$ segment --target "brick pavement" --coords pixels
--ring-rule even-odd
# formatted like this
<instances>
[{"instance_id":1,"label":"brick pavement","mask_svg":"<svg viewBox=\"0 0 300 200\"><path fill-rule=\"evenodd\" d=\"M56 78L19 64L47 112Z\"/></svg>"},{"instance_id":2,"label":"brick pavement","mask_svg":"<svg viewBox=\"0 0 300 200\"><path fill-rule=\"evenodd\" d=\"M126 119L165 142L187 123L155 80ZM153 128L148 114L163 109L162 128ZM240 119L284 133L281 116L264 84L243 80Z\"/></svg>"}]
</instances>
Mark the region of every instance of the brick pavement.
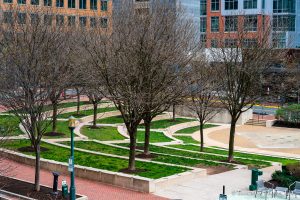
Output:
<instances>
[{"instance_id":1,"label":"brick pavement","mask_svg":"<svg viewBox=\"0 0 300 200\"><path fill-rule=\"evenodd\" d=\"M163 200L166 198L159 197L151 194L147 194L133 191L104 184L99 182L86 180L81 178L76 178L76 189L77 189L76 193L81 194L87 196L89 200ZM10 166L10 171L8 175L16 178L21 179L32 182L34 181L34 167L22 164L9 160L1 161L0 167ZM52 187L53 182L53 177L51 172L45 170L41 170L41 184L46 185ZM69 185L70 182L69 177L62 174L59 178L59 188L61 188L61 180L66 179Z\"/></svg>"}]
</instances>

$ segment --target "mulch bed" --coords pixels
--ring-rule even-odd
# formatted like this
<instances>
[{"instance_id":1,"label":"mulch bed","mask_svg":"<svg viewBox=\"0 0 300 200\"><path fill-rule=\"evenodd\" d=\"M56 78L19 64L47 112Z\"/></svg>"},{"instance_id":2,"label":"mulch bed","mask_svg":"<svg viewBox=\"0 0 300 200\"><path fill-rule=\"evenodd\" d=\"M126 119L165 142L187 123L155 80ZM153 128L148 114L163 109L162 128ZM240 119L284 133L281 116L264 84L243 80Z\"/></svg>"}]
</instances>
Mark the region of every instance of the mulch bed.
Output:
<instances>
[{"instance_id":1,"label":"mulch bed","mask_svg":"<svg viewBox=\"0 0 300 200\"><path fill-rule=\"evenodd\" d=\"M18 151L23 152L35 152L34 148L30 146L24 146L26 147L22 147L18 148ZM43 152L50 150L49 149L44 147L40 147L40 151Z\"/></svg>"},{"instance_id":2,"label":"mulch bed","mask_svg":"<svg viewBox=\"0 0 300 200\"><path fill-rule=\"evenodd\" d=\"M39 192L34 191L34 184L26 182L25 182L11 178L0 176L0 188L3 190L11 192L20 195L40 200L68 200L69 198L63 198L60 190L58 195L53 195L51 194L52 190L52 188L41 186ZM77 194L77 198L80 197Z\"/></svg>"},{"instance_id":3,"label":"mulch bed","mask_svg":"<svg viewBox=\"0 0 300 200\"><path fill-rule=\"evenodd\" d=\"M64 133L54 132L48 132L44 134L44 136L48 136L52 137L59 136L64 136L65 134Z\"/></svg>"}]
</instances>

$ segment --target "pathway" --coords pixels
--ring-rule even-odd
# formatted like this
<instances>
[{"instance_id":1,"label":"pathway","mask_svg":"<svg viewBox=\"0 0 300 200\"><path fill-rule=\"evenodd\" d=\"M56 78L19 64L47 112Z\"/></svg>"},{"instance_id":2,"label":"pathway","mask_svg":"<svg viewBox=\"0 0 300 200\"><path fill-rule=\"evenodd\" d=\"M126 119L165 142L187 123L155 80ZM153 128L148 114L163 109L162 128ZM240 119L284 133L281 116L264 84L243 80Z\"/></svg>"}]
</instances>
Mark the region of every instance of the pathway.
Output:
<instances>
[{"instance_id":1,"label":"pathway","mask_svg":"<svg viewBox=\"0 0 300 200\"><path fill-rule=\"evenodd\" d=\"M76 185L77 193L87 196L89 200L162 200L166 198L164 198L149 194L141 193L120 188L104 184L99 182L86 180L81 178L76 178ZM20 179L32 182L34 181L34 167L22 164L10 160L1 161L1 166L10 166L11 168L9 176ZM52 187L53 182L53 177L51 172L45 170L41 170L41 184L46 185ZM59 178L59 188L61 188L61 180L66 179L69 184L70 182L68 176L62 175Z\"/></svg>"}]
</instances>

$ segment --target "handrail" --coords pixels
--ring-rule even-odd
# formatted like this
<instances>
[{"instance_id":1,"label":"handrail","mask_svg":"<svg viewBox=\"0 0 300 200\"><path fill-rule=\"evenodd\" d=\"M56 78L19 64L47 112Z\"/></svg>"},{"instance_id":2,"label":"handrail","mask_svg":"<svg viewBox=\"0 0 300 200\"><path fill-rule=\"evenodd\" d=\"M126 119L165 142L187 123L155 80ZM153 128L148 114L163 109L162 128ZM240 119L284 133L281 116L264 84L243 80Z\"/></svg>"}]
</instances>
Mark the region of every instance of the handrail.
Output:
<instances>
[{"instance_id":1,"label":"handrail","mask_svg":"<svg viewBox=\"0 0 300 200\"><path fill-rule=\"evenodd\" d=\"M291 191L291 186L296 184L296 181L290 185L289 186L289 191Z\"/></svg>"}]
</instances>

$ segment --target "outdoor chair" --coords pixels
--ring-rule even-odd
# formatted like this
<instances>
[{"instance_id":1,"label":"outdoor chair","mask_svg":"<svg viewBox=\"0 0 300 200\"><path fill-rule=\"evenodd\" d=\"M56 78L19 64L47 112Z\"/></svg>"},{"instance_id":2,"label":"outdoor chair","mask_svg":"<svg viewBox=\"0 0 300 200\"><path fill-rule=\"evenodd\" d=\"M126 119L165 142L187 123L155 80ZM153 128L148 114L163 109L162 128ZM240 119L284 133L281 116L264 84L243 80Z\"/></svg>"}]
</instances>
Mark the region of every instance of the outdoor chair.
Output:
<instances>
[{"instance_id":1,"label":"outdoor chair","mask_svg":"<svg viewBox=\"0 0 300 200\"><path fill-rule=\"evenodd\" d=\"M300 182L298 181L295 182L289 186L289 191L290 191L289 195L289 199L290 199L290 195L293 194L294 194L296 198L297 195L300 195ZM294 184L295 185L294 190L291 190L291 188Z\"/></svg>"},{"instance_id":2,"label":"outdoor chair","mask_svg":"<svg viewBox=\"0 0 300 200\"><path fill-rule=\"evenodd\" d=\"M264 192L266 195L267 196L270 191L272 195L273 198L273 191L274 185L272 183L263 181L264 180L260 180L255 183L257 183L257 187L255 195L255 199L256 198L258 193L261 193L261 196ZM265 187L265 184L268 184L272 187L270 188Z\"/></svg>"}]
</instances>

